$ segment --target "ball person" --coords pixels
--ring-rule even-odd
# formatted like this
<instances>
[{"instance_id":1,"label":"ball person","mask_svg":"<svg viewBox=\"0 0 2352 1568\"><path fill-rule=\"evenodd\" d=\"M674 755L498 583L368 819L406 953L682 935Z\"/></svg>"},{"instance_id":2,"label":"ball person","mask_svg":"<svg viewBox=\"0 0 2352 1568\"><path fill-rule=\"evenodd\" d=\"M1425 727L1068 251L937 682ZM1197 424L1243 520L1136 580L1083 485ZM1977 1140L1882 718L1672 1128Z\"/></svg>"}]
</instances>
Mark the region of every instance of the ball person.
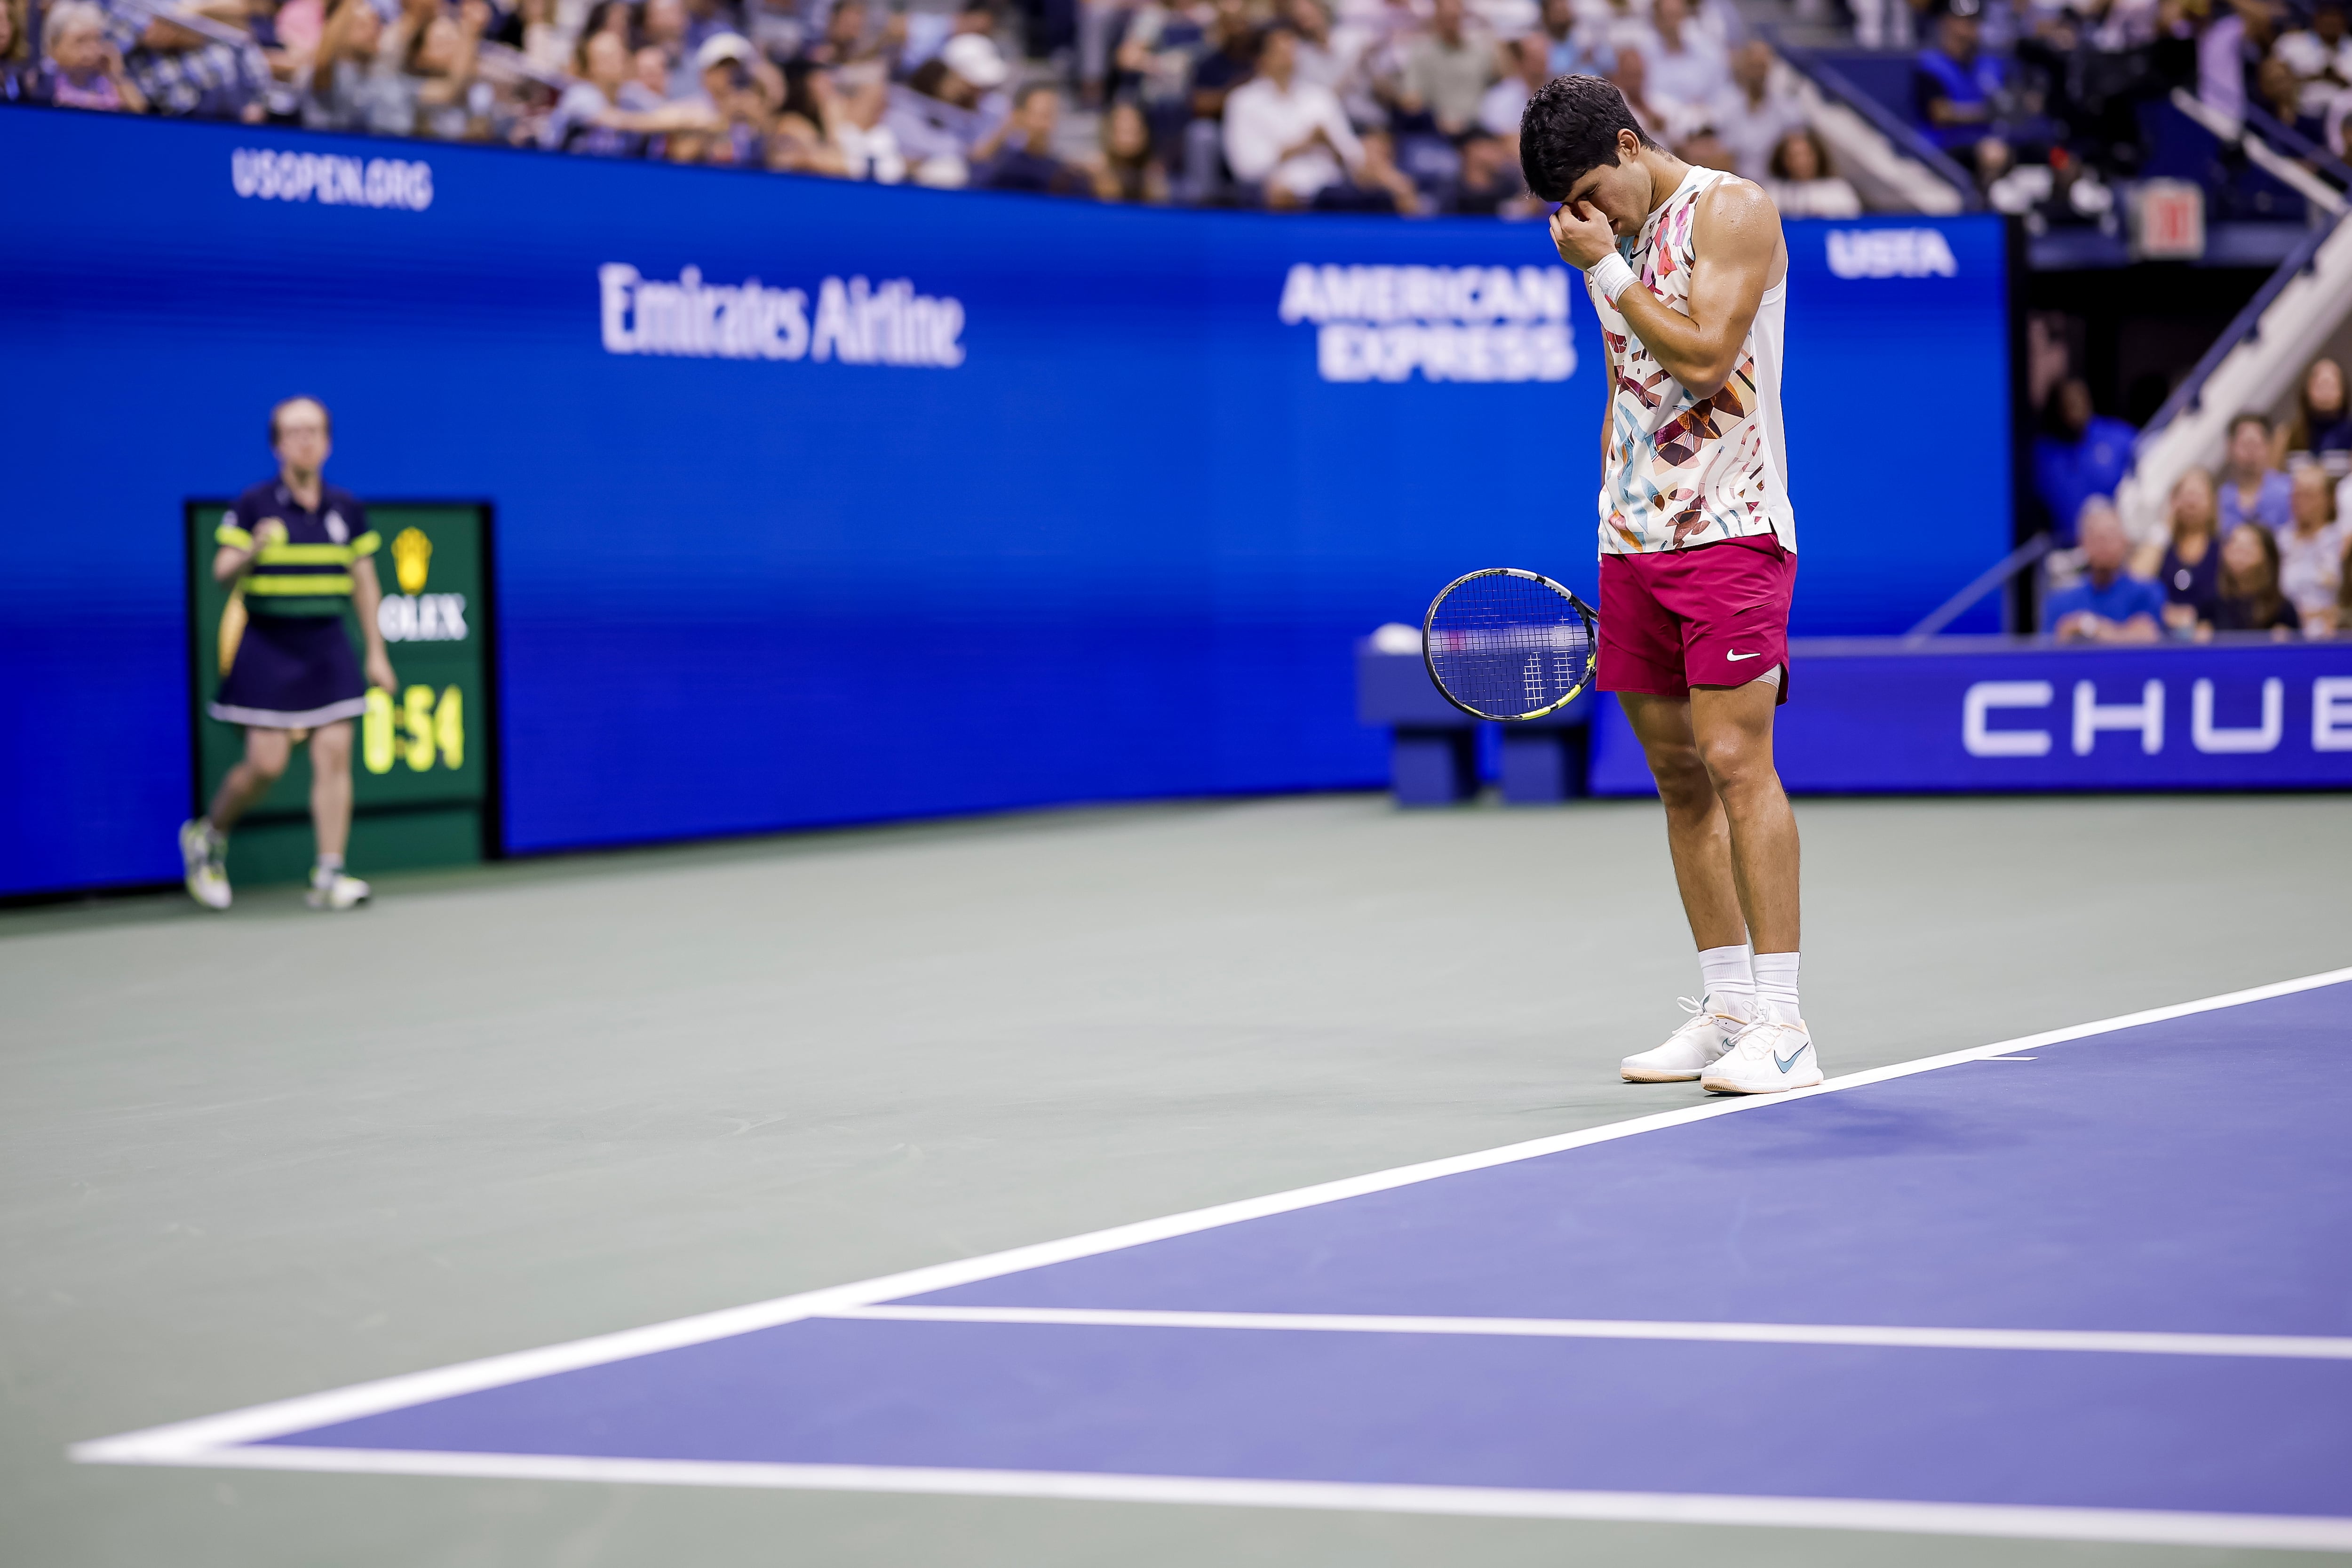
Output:
<instances>
[{"instance_id":1,"label":"ball person","mask_svg":"<svg viewBox=\"0 0 2352 1568\"><path fill-rule=\"evenodd\" d=\"M331 416L318 400L298 396L277 405L269 418L269 439L279 462L279 475L240 494L219 525L213 572L216 581L239 586L247 618L232 663L208 710L213 718L245 727L245 758L227 773L205 816L182 825L180 837L188 889L199 903L215 910L229 908L232 894L225 871L226 836L243 814L266 795L289 765L293 747L307 732L312 777L310 801L318 852L306 900L314 909L342 910L366 901L370 886L344 870L352 801L352 720L364 711L369 683L392 693L396 681L376 619L382 595L373 557L380 542L355 497L323 481L323 468L331 451ZM364 679L342 620L346 606L354 610L365 641Z\"/></svg>"}]
</instances>

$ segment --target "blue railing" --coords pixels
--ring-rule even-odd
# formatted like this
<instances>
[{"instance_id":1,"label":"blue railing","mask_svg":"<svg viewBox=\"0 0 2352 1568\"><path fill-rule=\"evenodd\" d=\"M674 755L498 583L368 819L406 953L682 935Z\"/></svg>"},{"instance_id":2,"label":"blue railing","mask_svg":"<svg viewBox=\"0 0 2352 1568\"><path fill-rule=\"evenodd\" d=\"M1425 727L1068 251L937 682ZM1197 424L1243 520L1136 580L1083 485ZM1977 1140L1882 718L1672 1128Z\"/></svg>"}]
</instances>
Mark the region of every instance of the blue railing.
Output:
<instances>
[{"instance_id":1,"label":"blue railing","mask_svg":"<svg viewBox=\"0 0 2352 1568\"><path fill-rule=\"evenodd\" d=\"M2352 167L2254 103L2245 104L2242 123L2273 145L2275 149L2309 165L2341 187L2352 187Z\"/></svg>"},{"instance_id":2,"label":"blue railing","mask_svg":"<svg viewBox=\"0 0 2352 1568\"><path fill-rule=\"evenodd\" d=\"M2341 218L2336 216L2310 232L2244 307L2197 363L2191 373L2169 396L2140 434L2139 444L2144 445L2179 416L2200 407L2204 384L2239 342L2258 338L2262 318L2290 281L2314 266L2319 248L2334 232Z\"/></svg>"}]
</instances>

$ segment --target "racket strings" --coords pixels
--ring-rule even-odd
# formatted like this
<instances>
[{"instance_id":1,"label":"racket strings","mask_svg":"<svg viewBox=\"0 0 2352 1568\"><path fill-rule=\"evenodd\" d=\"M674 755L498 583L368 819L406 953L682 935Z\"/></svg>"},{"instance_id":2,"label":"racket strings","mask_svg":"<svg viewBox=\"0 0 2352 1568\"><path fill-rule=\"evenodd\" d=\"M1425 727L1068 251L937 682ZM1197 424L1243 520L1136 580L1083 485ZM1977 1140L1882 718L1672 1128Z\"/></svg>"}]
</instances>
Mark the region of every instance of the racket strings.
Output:
<instances>
[{"instance_id":1,"label":"racket strings","mask_svg":"<svg viewBox=\"0 0 2352 1568\"><path fill-rule=\"evenodd\" d=\"M1461 706L1487 718L1515 718L1537 714L1557 706L1580 688L1588 678L1593 649L1592 631L1576 602L1549 583L1501 571L1473 575L1454 584L1433 609L1426 625L1428 663L1441 688Z\"/></svg>"}]
</instances>

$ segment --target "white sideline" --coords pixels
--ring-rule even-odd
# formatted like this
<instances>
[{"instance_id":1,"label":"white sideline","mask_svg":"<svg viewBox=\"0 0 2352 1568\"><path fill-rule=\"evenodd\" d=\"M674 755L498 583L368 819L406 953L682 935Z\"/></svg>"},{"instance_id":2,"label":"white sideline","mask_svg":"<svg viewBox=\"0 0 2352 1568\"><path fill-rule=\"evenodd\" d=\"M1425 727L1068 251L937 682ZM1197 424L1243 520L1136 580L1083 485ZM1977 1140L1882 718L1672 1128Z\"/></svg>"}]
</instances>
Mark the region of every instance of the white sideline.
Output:
<instances>
[{"instance_id":1,"label":"white sideline","mask_svg":"<svg viewBox=\"0 0 2352 1568\"><path fill-rule=\"evenodd\" d=\"M683 1466L670 1462L235 1447L461 1394L852 1310L1381 1191L1958 1065L2352 981L2352 966L1843 1076L1790 1094L1735 1099L1311 1186L599 1336L409 1373L76 1444L68 1452L76 1462L378 1470L389 1473L555 1476L531 1465L596 1467L595 1479L662 1479L684 1484L852 1487L841 1480L697 1481L689 1472L868 1475L862 1489L941 1491L992 1489L954 1478L1006 1475L1034 1485L1020 1496L1114 1496L1084 1488L1119 1485L1118 1497L1149 1501L1141 1489L1191 1489L1185 1497L1153 1490L1167 1501L1249 1500L1276 1506L1398 1509L1408 1504L1365 1498L1432 1494L1533 1499L1612 1499L1620 1494L1487 1491L1483 1489L1310 1486L1305 1491L1353 1500L1304 1501L1303 1484L800 1466ZM2042 1519L2063 1516L2235 1521L2239 1517L2035 1509L1957 1510L1952 1506L1745 1499L1712 1500L1631 1494L1642 1513L1570 1512L1542 1507L1429 1507L1432 1512L1507 1511L1583 1518L1698 1519L1697 1513L1655 1511L1701 1505L1748 1510L1721 1522L1832 1523L1826 1519L1764 1519L1783 1508L1912 1511ZM1887 1522L1845 1526L1992 1534L2065 1534L2054 1524L1998 1529ZM2352 1547L2352 1521L2252 1521L2289 1531L2321 1531L2330 1547ZM2295 1542L2197 1536L2226 1544L2305 1544ZM2188 1541L2192 1537L2101 1534L2082 1539Z\"/></svg>"},{"instance_id":2,"label":"white sideline","mask_svg":"<svg viewBox=\"0 0 2352 1568\"><path fill-rule=\"evenodd\" d=\"M1600 1320L1045 1308L873 1305L816 1313L812 1317L883 1321L1625 1340L2050 1352L2332 1360L2352 1360L2352 1338L2150 1331L2020 1330L1753 1322Z\"/></svg>"},{"instance_id":3,"label":"white sideline","mask_svg":"<svg viewBox=\"0 0 2352 1568\"><path fill-rule=\"evenodd\" d=\"M1069 1472L788 1464L286 1447L226 1448L205 1461L223 1468L490 1479L971 1496L1679 1524L1769 1526L1987 1537L2316 1551L2352 1550L2352 1521L2293 1516L1832 1499L1287 1481Z\"/></svg>"}]
</instances>

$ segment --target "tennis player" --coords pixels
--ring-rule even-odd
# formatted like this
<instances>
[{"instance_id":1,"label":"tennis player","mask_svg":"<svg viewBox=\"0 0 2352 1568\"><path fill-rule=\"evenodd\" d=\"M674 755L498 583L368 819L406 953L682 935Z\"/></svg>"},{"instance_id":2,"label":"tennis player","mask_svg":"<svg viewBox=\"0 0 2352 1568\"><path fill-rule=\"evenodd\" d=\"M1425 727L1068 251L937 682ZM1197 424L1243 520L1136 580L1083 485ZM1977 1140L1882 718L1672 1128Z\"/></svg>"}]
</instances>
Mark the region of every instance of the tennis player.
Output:
<instances>
[{"instance_id":1,"label":"tennis player","mask_svg":"<svg viewBox=\"0 0 2352 1568\"><path fill-rule=\"evenodd\" d=\"M1701 991L1689 1017L1662 1046L1623 1059L1622 1077L1643 1082L1697 1079L1709 1091L1756 1094L1818 1085L1823 1077L1799 1007L1799 836L1772 759L1774 710L1789 696L1786 633L1797 560L1780 405L1787 254L1775 205L1758 185L1722 172L1689 165L1654 143L1612 83L1572 75L1549 81L1525 108L1520 153L1530 191L1559 205L1549 224L1559 256L1584 272L1610 361L1612 390L1601 432L1598 686L1617 694L1643 746L1664 805L1673 867L1700 958Z\"/></svg>"},{"instance_id":2,"label":"tennis player","mask_svg":"<svg viewBox=\"0 0 2352 1568\"><path fill-rule=\"evenodd\" d=\"M270 413L269 434L280 474L240 495L217 528L214 576L238 587L248 615L233 661L208 712L245 729L246 755L225 777L205 816L184 824L179 834L188 890L205 908L226 910L233 895L225 871L226 833L278 781L307 731L312 777L310 799L318 854L306 900L312 908L342 911L367 900L370 885L343 870L352 803L352 719L363 713L368 683L391 692L396 683L376 618L382 594L372 557L380 543L356 498L322 481L322 468L331 449L331 419L322 404L301 396L279 404ZM366 645L364 679L342 621L346 606L355 608Z\"/></svg>"}]
</instances>

